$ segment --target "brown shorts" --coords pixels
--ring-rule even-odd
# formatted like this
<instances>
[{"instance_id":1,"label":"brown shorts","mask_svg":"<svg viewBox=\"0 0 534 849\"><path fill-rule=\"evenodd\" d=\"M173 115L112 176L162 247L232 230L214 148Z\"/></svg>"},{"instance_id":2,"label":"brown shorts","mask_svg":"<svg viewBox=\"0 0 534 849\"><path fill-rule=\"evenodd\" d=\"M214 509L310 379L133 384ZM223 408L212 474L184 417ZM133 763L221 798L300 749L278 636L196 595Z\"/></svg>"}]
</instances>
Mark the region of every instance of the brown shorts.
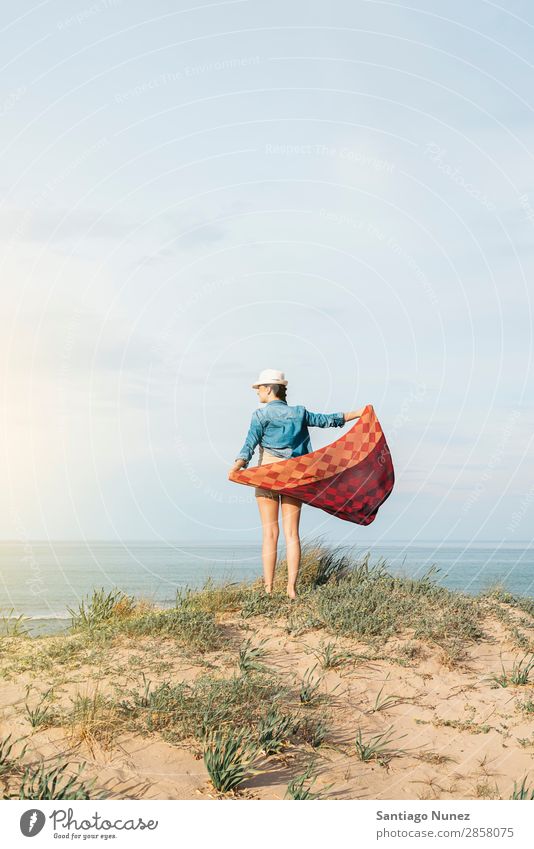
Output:
<instances>
[{"instance_id":1,"label":"brown shorts","mask_svg":"<svg viewBox=\"0 0 534 849\"><path fill-rule=\"evenodd\" d=\"M286 459L271 454L260 446L259 449L259 457L258 466L267 463L276 462ZM255 497L262 496L274 499L278 499L280 495L278 492L260 487L255 487Z\"/></svg>"}]
</instances>

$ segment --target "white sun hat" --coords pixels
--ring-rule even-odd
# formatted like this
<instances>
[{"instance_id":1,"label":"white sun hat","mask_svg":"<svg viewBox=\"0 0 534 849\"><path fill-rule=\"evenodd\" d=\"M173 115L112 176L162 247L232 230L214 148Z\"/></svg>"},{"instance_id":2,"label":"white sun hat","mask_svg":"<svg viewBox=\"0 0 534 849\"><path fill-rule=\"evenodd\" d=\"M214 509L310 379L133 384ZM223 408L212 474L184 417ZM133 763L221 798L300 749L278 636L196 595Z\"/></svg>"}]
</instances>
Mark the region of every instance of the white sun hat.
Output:
<instances>
[{"instance_id":1,"label":"white sun hat","mask_svg":"<svg viewBox=\"0 0 534 849\"><path fill-rule=\"evenodd\" d=\"M260 373L256 382L252 384L252 388L257 388L261 384L276 384L287 385L288 383L284 376L284 372L271 369L263 369Z\"/></svg>"}]
</instances>

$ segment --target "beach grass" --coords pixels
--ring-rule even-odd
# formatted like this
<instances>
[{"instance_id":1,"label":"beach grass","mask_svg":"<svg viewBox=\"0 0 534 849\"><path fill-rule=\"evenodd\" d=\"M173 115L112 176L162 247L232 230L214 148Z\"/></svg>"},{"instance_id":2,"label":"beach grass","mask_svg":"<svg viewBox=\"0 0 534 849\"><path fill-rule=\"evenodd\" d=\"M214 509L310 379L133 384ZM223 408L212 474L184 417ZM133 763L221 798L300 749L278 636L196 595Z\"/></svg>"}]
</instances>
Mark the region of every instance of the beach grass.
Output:
<instances>
[{"instance_id":1,"label":"beach grass","mask_svg":"<svg viewBox=\"0 0 534 849\"><path fill-rule=\"evenodd\" d=\"M245 674L236 674L226 678L211 674L201 675L193 681L172 683L168 681L155 685L148 681L143 688L134 688L126 693L126 697L116 703L116 708L129 728L143 733L166 729L174 741L193 740L202 741L214 729L228 729L256 731L268 705L290 700L290 688L273 674L248 670Z\"/></svg>"},{"instance_id":2,"label":"beach grass","mask_svg":"<svg viewBox=\"0 0 534 849\"><path fill-rule=\"evenodd\" d=\"M387 736L391 729L375 735L369 735L364 739L361 727L359 727L355 741L355 747L358 758L363 761L367 761L375 759L382 764L388 763L393 757L403 754L403 750L388 747L392 739Z\"/></svg>"},{"instance_id":3,"label":"beach grass","mask_svg":"<svg viewBox=\"0 0 534 849\"><path fill-rule=\"evenodd\" d=\"M257 773L253 766L259 751L257 744L245 733L229 730L225 732L217 731L206 736L204 743L204 762L214 788L222 793L234 790L247 778Z\"/></svg>"},{"instance_id":4,"label":"beach grass","mask_svg":"<svg viewBox=\"0 0 534 849\"><path fill-rule=\"evenodd\" d=\"M26 758L29 742L25 736L14 739L11 734L0 739L0 798L4 800L13 799L37 800L42 799L94 799L101 798L101 794L95 786L95 779L86 780L81 777L86 765L84 762L73 765L59 757L46 761L42 758Z\"/></svg>"},{"instance_id":5,"label":"beach grass","mask_svg":"<svg viewBox=\"0 0 534 849\"><path fill-rule=\"evenodd\" d=\"M42 762L37 765L26 765L20 772L18 781L11 781L9 789L4 787L1 799L47 800L84 800L100 798L95 786L95 779L88 781L80 779L86 764L79 764L74 774L69 769L70 765L67 761L54 764L48 764Z\"/></svg>"},{"instance_id":6,"label":"beach grass","mask_svg":"<svg viewBox=\"0 0 534 849\"><path fill-rule=\"evenodd\" d=\"M326 793L333 785L330 785L316 792L311 789L318 777L315 764L312 761L301 774L295 777L289 782L286 792L286 798L294 800L317 800L325 797Z\"/></svg>"}]
</instances>

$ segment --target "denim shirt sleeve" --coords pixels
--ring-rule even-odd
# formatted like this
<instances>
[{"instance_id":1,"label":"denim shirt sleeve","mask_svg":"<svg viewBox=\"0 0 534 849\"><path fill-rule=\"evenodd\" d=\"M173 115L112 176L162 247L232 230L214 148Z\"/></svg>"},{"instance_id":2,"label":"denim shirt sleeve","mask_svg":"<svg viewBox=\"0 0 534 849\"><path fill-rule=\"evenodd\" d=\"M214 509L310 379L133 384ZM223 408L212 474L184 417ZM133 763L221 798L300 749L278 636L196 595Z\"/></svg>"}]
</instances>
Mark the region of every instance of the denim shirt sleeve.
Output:
<instances>
[{"instance_id":1,"label":"denim shirt sleeve","mask_svg":"<svg viewBox=\"0 0 534 849\"><path fill-rule=\"evenodd\" d=\"M305 420L307 426L318 427L341 427L345 424L344 413L342 412L338 412L329 414L323 413L314 413L305 409Z\"/></svg>"},{"instance_id":2,"label":"denim shirt sleeve","mask_svg":"<svg viewBox=\"0 0 534 849\"><path fill-rule=\"evenodd\" d=\"M256 447L260 442L263 430L261 421L258 410L254 410L252 414L250 426L243 447L235 459L245 459L248 465Z\"/></svg>"}]
</instances>

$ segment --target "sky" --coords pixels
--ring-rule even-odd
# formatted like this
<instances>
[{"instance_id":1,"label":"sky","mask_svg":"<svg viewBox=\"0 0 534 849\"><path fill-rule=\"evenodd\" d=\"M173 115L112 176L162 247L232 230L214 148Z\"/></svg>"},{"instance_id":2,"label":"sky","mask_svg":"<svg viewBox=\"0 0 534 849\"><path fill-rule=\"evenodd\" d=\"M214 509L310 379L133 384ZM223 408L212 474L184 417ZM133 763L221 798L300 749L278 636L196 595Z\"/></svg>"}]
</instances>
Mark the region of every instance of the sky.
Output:
<instances>
[{"instance_id":1,"label":"sky","mask_svg":"<svg viewBox=\"0 0 534 849\"><path fill-rule=\"evenodd\" d=\"M300 533L343 542L528 540L534 516L533 460L534 80L534 8L528 2L379 2L375 0L184 2L105 0L22 2L1 11L0 180L1 295L0 538L6 540L59 539L258 541L262 531L253 490L226 479L260 401L250 385L264 367L285 371L289 401L317 412L351 411L372 403L391 449L396 487L370 527L356 526L304 505ZM341 430L315 428L310 433L314 450L341 436Z\"/></svg>"}]
</instances>

